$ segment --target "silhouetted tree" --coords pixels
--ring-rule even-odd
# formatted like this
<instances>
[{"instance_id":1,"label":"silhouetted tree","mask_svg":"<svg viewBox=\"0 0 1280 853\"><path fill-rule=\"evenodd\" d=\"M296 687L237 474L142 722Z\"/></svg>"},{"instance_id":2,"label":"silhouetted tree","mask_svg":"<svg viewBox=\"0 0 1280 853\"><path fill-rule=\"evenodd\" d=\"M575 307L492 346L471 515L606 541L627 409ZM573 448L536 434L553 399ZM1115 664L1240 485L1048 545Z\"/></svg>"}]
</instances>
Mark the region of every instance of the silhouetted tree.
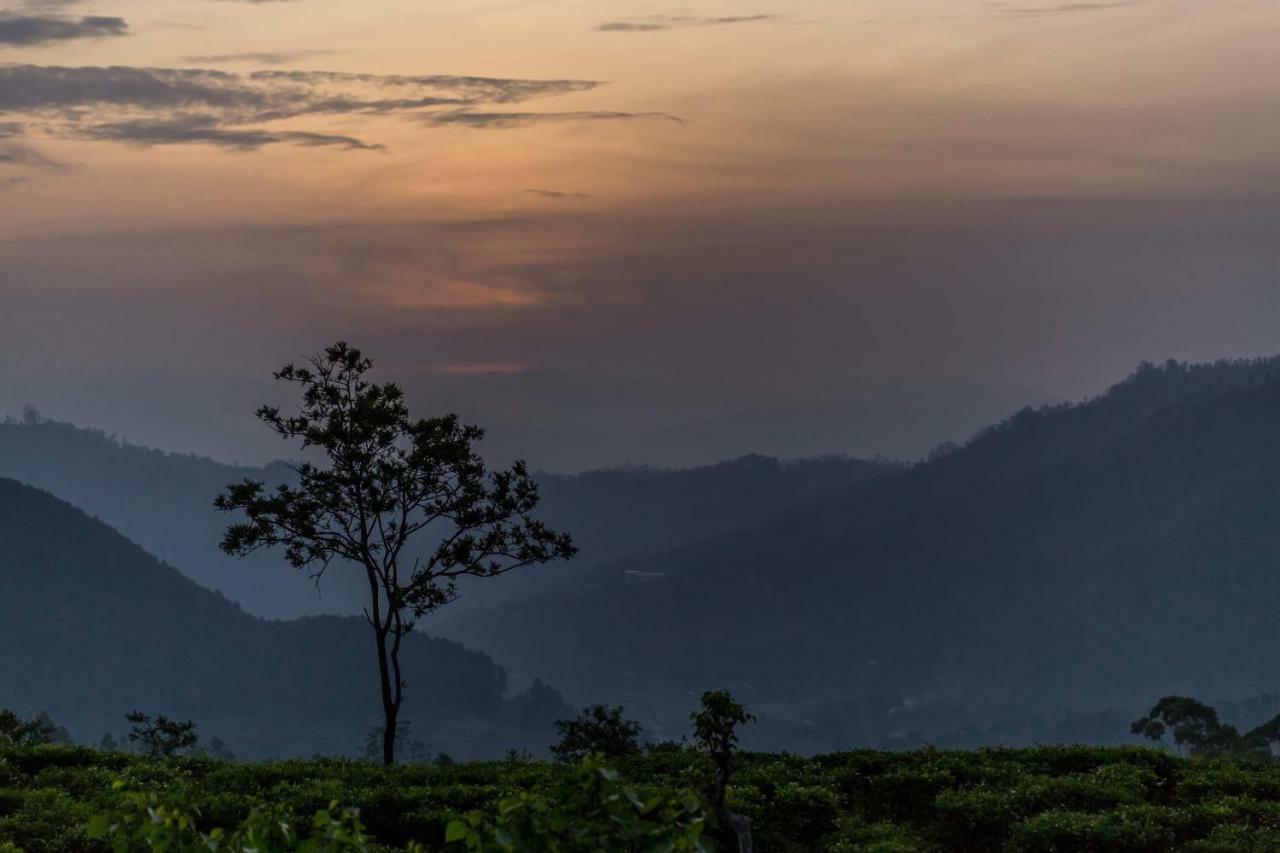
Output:
<instances>
[{"instance_id":1,"label":"silhouetted tree","mask_svg":"<svg viewBox=\"0 0 1280 853\"><path fill-rule=\"evenodd\" d=\"M690 714L696 743L710 756L714 766L711 799L712 808L721 825L731 829L736 836L740 853L751 853L753 846L748 817L733 812L727 807L726 794L732 770L732 755L738 743L737 727L756 719L726 691L706 691L701 698L701 709Z\"/></svg>"},{"instance_id":2,"label":"silhouetted tree","mask_svg":"<svg viewBox=\"0 0 1280 853\"><path fill-rule=\"evenodd\" d=\"M47 713L41 712L29 719L23 719L11 710L3 709L0 713L0 745L25 746L35 746L70 742L70 737L65 729L57 725Z\"/></svg>"},{"instance_id":3,"label":"silhouetted tree","mask_svg":"<svg viewBox=\"0 0 1280 853\"><path fill-rule=\"evenodd\" d=\"M560 735L560 741L549 749L558 761L575 764L592 755L599 755L609 759L625 758L640 753L639 737L641 732L640 724L623 717L624 709L620 706L613 707L597 704L586 708L576 717L557 721L555 725Z\"/></svg>"},{"instance_id":4,"label":"silhouetted tree","mask_svg":"<svg viewBox=\"0 0 1280 853\"><path fill-rule=\"evenodd\" d=\"M137 744L148 754L154 757L167 757L191 748L197 744L196 724L192 721L182 721L172 720L162 714L153 716L136 710L125 716L132 727L128 737L131 742Z\"/></svg>"},{"instance_id":5,"label":"silhouetted tree","mask_svg":"<svg viewBox=\"0 0 1280 853\"><path fill-rule=\"evenodd\" d=\"M1270 758L1273 744L1280 743L1280 714L1242 734L1233 726L1220 721L1216 709L1189 697L1170 696L1160 699L1149 713L1132 724L1131 732L1161 743L1166 732L1172 732L1174 742L1180 751L1186 750L1191 757L1213 757Z\"/></svg>"},{"instance_id":6,"label":"silhouetted tree","mask_svg":"<svg viewBox=\"0 0 1280 853\"><path fill-rule=\"evenodd\" d=\"M577 552L568 534L558 534L530 515L538 503L538 490L522 461L503 471L489 472L473 446L484 436L481 428L462 424L456 415L412 421L398 385L372 383L365 377L373 363L342 341L301 367L289 364L274 376L300 387L302 402L296 414L284 416L277 407L263 406L257 416L282 438L300 441L302 449L324 453L327 465L304 462L296 467L297 483L270 490L262 483L249 480L233 485L215 501L219 510L243 512L248 520L228 526L221 548L228 553L242 556L263 547L281 546L293 567L310 569L318 579L335 558L352 564L367 577L369 596L365 615L375 633L383 719L383 762L394 763L396 723L403 699L400 653L402 641L420 618L456 598L456 581L461 576L493 577L519 567L572 557ZM430 538L435 546L423 550L413 547L420 538Z\"/></svg>"}]
</instances>

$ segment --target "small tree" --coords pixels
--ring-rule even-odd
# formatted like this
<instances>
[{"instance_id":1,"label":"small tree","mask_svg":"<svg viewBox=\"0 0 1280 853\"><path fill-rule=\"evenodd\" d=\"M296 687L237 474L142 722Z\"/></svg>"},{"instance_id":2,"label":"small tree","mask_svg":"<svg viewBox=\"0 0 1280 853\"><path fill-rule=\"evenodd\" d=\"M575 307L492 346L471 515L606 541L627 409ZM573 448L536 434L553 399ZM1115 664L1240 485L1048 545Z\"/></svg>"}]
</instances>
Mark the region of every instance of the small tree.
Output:
<instances>
[{"instance_id":1,"label":"small tree","mask_svg":"<svg viewBox=\"0 0 1280 853\"><path fill-rule=\"evenodd\" d=\"M609 759L617 759L635 755L640 752L639 738L642 728L637 722L623 718L624 709L620 706L615 707L598 704L583 709L575 718L558 720L555 724L561 740L549 748L558 762L577 763L592 755L599 755Z\"/></svg>"},{"instance_id":2,"label":"small tree","mask_svg":"<svg viewBox=\"0 0 1280 853\"><path fill-rule=\"evenodd\" d=\"M737 837L740 853L750 853L752 846L749 819L728 809L726 796L732 768L732 755L738 743L737 727L756 719L726 691L708 691L701 696L701 710L691 713L695 739L700 748L710 756L714 766L711 799L713 811L722 825L731 829Z\"/></svg>"},{"instance_id":3,"label":"small tree","mask_svg":"<svg viewBox=\"0 0 1280 853\"><path fill-rule=\"evenodd\" d=\"M373 363L341 341L302 367L287 365L274 376L299 388L302 400L296 414L283 415L277 407L263 406L256 415L275 433L325 457L326 465L304 462L294 468L298 482L273 489L251 479L231 486L215 503L221 511L243 513L246 520L228 526L221 548L240 557L264 547L280 546L293 567L310 570L318 580L334 559L350 564L367 579L369 594L365 614L375 636L381 700L384 718L382 753L385 764L394 763L396 725L405 690L400 657L402 643L419 619L455 599L460 576L493 577L517 568L572 557L577 551L568 535L556 533L531 515L540 497L523 461L491 474L473 447L484 435L478 427L462 424L456 415L411 420L401 389L393 383L375 384L365 378ZM423 537L434 543L430 548L415 547Z\"/></svg>"},{"instance_id":4,"label":"small tree","mask_svg":"<svg viewBox=\"0 0 1280 853\"><path fill-rule=\"evenodd\" d=\"M162 714L154 717L136 710L125 716L131 727L129 741L136 744L152 757L168 757L195 746L198 741L195 722L189 721L180 721L172 720Z\"/></svg>"}]
</instances>

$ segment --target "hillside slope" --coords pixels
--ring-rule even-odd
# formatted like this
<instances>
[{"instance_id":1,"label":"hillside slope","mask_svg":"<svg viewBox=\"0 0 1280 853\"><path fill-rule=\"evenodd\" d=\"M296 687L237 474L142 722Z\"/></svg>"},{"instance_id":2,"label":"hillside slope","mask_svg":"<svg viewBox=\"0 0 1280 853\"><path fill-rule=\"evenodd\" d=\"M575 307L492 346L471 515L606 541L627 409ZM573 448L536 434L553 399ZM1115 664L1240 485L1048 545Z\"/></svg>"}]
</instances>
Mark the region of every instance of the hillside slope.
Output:
<instances>
[{"instance_id":1,"label":"hillside slope","mask_svg":"<svg viewBox=\"0 0 1280 853\"><path fill-rule=\"evenodd\" d=\"M1274 690L1280 675L1280 648L1272 630L1280 594L1280 371L1276 362L1146 368L1095 401L1021 413L962 447L896 478L861 484L752 526L640 562L638 568L666 576L644 584L603 573L598 586L554 599L534 597L471 621L455 635L500 657L515 670L536 668L576 695L622 699L659 715L691 690L730 683L759 705L804 721L820 706L841 703L851 737L867 739L909 728L954 727L1003 714L1138 707L1167 692L1235 698Z\"/></svg>"},{"instance_id":2,"label":"hillside slope","mask_svg":"<svg viewBox=\"0 0 1280 853\"><path fill-rule=\"evenodd\" d=\"M125 729L124 715L134 708L197 720L206 735L219 735L243 756L307 755L316 752L350 754L360 750L366 731L381 720L367 625L359 618L315 617L291 623L254 619L222 596L204 589L104 525L51 495L9 480L0 480L0 685L0 707L48 711L79 739L90 740ZM414 724L414 736L457 754L499 754L509 746L545 746L556 707L532 721L518 703L505 700L506 673L489 658L445 640L411 634L404 653L408 688L405 714Z\"/></svg>"}]
</instances>

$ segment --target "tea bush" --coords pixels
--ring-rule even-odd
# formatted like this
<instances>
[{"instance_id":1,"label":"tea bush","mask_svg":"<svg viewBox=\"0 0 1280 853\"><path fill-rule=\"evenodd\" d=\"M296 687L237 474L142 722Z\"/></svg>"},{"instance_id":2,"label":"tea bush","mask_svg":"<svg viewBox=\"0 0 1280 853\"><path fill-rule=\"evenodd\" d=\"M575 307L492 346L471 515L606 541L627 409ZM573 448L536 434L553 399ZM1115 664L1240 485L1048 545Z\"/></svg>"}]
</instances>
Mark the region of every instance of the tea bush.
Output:
<instances>
[{"instance_id":1,"label":"tea bush","mask_svg":"<svg viewBox=\"0 0 1280 853\"><path fill-rule=\"evenodd\" d=\"M947 851L1214 851L1280 850L1280 765L1185 758L1147 748L1045 747L1021 750L883 752L853 751L814 757L746 753L739 756L725 797L731 809L750 818L757 849L763 853ZM183 813L199 815L199 829L217 826L232 832L255 814L287 813L305 835L315 814L356 807L371 850L450 851L445 839L451 822L476 820L475 827L504 831L502 803L529 820L558 817L544 808L575 795L575 767L519 759L448 766L410 765L387 768L371 763L329 759L264 763L227 763L203 757L148 758L64 745L0 749L0 853L106 853L111 844L85 832L92 817L116 809L119 793L113 782ZM704 792L712 768L703 754L673 747L611 763L639 803L664 802L680 791ZM710 825L697 842L709 848L716 834Z\"/></svg>"}]
</instances>

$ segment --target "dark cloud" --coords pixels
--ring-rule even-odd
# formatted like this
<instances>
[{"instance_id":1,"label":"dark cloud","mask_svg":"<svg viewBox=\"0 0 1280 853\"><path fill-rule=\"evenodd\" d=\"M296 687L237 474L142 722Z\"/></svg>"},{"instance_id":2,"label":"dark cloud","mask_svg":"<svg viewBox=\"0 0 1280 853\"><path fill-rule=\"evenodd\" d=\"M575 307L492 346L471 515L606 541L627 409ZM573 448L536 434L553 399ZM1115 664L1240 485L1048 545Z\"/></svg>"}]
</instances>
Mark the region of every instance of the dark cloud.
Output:
<instances>
[{"instance_id":1,"label":"dark cloud","mask_svg":"<svg viewBox=\"0 0 1280 853\"><path fill-rule=\"evenodd\" d=\"M32 12L52 12L64 10L70 7L82 5L85 0L21 0L15 4L9 4L21 10Z\"/></svg>"},{"instance_id":2,"label":"dark cloud","mask_svg":"<svg viewBox=\"0 0 1280 853\"><path fill-rule=\"evenodd\" d=\"M0 139L23 135L24 129L22 124L14 122L0 122Z\"/></svg>"},{"instance_id":3,"label":"dark cloud","mask_svg":"<svg viewBox=\"0 0 1280 853\"><path fill-rule=\"evenodd\" d=\"M444 75L392 76L320 71L265 70L243 73L206 69L0 65L0 111L26 116L46 134L154 145L200 142L245 150L271 144L334 145L350 149L370 149L380 147L352 137L317 132L261 128L264 123L302 117L368 115L424 116L429 124L468 124L474 126L512 126L540 121L645 117L658 115L597 112L573 113L474 113L471 108L492 104L514 104L536 98L590 90L602 84L586 80L535 80Z\"/></svg>"},{"instance_id":4,"label":"dark cloud","mask_svg":"<svg viewBox=\"0 0 1280 853\"><path fill-rule=\"evenodd\" d=\"M52 15L22 15L0 12L0 47L20 47L35 46L64 41L129 35L129 29L125 20L118 17L88 16L77 18Z\"/></svg>"},{"instance_id":5,"label":"dark cloud","mask_svg":"<svg viewBox=\"0 0 1280 853\"><path fill-rule=\"evenodd\" d=\"M999 10L1002 14L1016 16L1036 16L1066 14L1100 11L1133 5L1133 0L1116 0L1112 2L1075 2L1043 7L1029 6L1019 6L1008 3L989 3L989 5Z\"/></svg>"},{"instance_id":6,"label":"dark cloud","mask_svg":"<svg viewBox=\"0 0 1280 853\"><path fill-rule=\"evenodd\" d=\"M658 15L605 22L593 28L600 32L648 32L687 28L707 27L781 20L780 16L769 14L711 17Z\"/></svg>"},{"instance_id":7,"label":"dark cloud","mask_svg":"<svg viewBox=\"0 0 1280 853\"><path fill-rule=\"evenodd\" d=\"M609 111L535 112L479 112L468 110L453 110L426 114L426 122L434 126L456 125L484 129L508 129L546 123L559 123L584 121L643 120L653 119L683 124L684 120L676 116L658 112L636 113Z\"/></svg>"},{"instance_id":8,"label":"dark cloud","mask_svg":"<svg viewBox=\"0 0 1280 853\"><path fill-rule=\"evenodd\" d=\"M17 143L7 142L0 142L0 165L22 166L42 168L61 169L62 165L29 146Z\"/></svg>"},{"instance_id":9,"label":"dark cloud","mask_svg":"<svg viewBox=\"0 0 1280 853\"><path fill-rule=\"evenodd\" d=\"M590 195L580 192L572 192L533 188L523 190L524 193L548 199L565 200L585 199Z\"/></svg>"},{"instance_id":10,"label":"dark cloud","mask_svg":"<svg viewBox=\"0 0 1280 853\"><path fill-rule=\"evenodd\" d=\"M335 54L339 51L323 49L301 49L297 50L274 51L188 56L183 58L184 62L201 65L217 65L243 63L265 65L278 65L292 63Z\"/></svg>"},{"instance_id":11,"label":"dark cloud","mask_svg":"<svg viewBox=\"0 0 1280 853\"><path fill-rule=\"evenodd\" d=\"M539 97L590 90L602 84L592 80L537 80L444 76L388 76L308 71L260 71L244 74L217 70L128 67L74 67L10 65L0 67L0 110L60 111L105 105L149 109L206 107L235 112L237 119L270 120L322 113L391 113L436 106L518 102ZM386 97L389 92L400 93L398 97Z\"/></svg>"},{"instance_id":12,"label":"dark cloud","mask_svg":"<svg viewBox=\"0 0 1280 853\"><path fill-rule=\"evenodd\" d=\"M255 128L220 129L217 117L198 115L162 121L138 120L94 125L83 129L82 133L86 138L119 142L142 146L200 143L241 150L255 150L269 145L286 143L310 147L337 147L348 150L385 150L382 145L370 144L350 136L294 131L273 131Z\"/></svg>"}]
</instances>

